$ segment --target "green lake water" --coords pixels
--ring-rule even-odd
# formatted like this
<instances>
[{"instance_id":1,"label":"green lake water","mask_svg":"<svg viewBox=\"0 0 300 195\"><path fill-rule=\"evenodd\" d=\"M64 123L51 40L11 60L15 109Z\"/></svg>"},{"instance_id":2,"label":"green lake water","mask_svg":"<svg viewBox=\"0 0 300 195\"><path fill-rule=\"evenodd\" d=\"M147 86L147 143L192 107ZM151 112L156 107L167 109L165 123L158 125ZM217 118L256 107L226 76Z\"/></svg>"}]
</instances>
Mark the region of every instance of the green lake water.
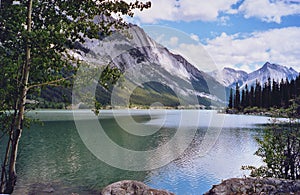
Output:
<instances>
[{"instance_id":1,"label":"green lake water","mask_svg":"<svg viewBox=\"0 0 300 195\"><path fill-rule=\"evenodd\" d=\"M218 114L214 111L146 110L133 110L129 112L120 110L115 112L111 111L101 111L99 119L96 120L101 126L108 138L121 147L135 151L146 151L158 148L169 142L175 136L179 126L187 134L192 133L193 138L188 147L174 159L162 167L144 171L130 171L116 168L101 160L91 152L83 141L83 136L74 122L72 111L33 111L27 115L41 120L43 124L35 124L24 131L21 140L17 166L18 178L17 188L14 194L28 194L33 193L35 189L41 186L50 187L55 191L51 194L95 194L100 192L103 187L113 182L128 179L143 181L151 187L165 189L178 194L202 194L211 188L212 184L217 184L223 179L234 177L242 177L248 173L240 169L242 165L259 165L263 162L253 154L257 148L255 137L263 135L259 125L269 122L267 117ZM98 130L93 127L95 120L88 117L91 113L87 111L76 111L80 116L80 126L87 130L87 135L93 138L95 133L95 142L99 140L96 135ZM137 163L131 157L120 154L116 155L110 148L98 148L106 155L116 161L118 165L125 165ZM183 136L176 139L173 146L174 155L179 147L188 140ZM156 130L151 135L143 136L137 136L123 129L129 129L133 132ZM136 125L131 125L130 120L126 119L132 115ZM165 153L157 153L159 159L164 159ZM203 147L204 140L208 142L208 148ZM140 162L146 166L150 166L148 162ZM119 125L120 121L127 127ZM200 120L195 122L195 117ZM208 151L203 153L204 149Z\"/></svg>"}]
</instances>

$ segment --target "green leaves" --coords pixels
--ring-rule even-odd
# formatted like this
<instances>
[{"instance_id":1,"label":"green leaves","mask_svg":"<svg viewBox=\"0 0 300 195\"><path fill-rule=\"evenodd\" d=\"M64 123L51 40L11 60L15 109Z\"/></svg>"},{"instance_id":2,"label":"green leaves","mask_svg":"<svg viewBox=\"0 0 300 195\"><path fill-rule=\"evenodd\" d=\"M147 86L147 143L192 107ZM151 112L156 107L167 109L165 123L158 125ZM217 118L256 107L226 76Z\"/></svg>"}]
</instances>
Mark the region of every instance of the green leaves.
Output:
<instances>
[{"instance_id":1,"label":"green leaves","mask_svg":"<svg viewBox=\"0 0 300 195\"><path fill-rule=\"evenodd\" d=\"M292 106L283 111L290 117L288 122L281 122L275 119L272 121L268 127L264 129L264 134L263 138L257 140L259 148L255 153L255 155L260 156L265 164L265 165L258 168L251 166L245 166L241 168L251 170L251 176L274 177L278 178L291 179L300 179L300 134L299 119L295 118L295 113L299 107L292 103Z\"/></svg>"}]
</instances>

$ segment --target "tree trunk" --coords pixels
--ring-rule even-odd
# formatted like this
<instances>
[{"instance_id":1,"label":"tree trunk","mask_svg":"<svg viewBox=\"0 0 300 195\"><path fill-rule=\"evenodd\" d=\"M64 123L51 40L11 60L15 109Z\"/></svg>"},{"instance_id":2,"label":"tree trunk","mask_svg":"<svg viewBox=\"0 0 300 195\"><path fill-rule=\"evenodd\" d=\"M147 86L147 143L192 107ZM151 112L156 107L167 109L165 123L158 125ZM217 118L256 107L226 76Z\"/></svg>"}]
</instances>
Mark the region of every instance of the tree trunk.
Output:
<instances>
[{"instance_id":1,"label":"tree trunk","mask_svg":"<svg viewBox=\"0 0 300 195\"><path fill-rule=\"evenodd\" d=\"M14 114L11 122L9 134L9 138L7 144L4 160L1 169L2 167L1 172L2 170L1 175L0 192L0 193L4 193L5 182L6 176L6 167L9 160L9 155L11 147L12 139L11 139L13 131L13 128L14 130L16 124L17 108L18 104L16 99Z\"/></svg>"},{"instance_id":2,"label":"tree trunk","mask_svg":"<svg viewBox=\"0 0 300 195\"><path fill-rule=\"evenodd\" d=\"M17 177L16 170L16 164L18 149L19 141L22 133L23 127L24 114L25 110L26 97L28 90L28 81L30 69L31 49L31 47L30 38L27 36L25 44L26 44L26 57L25 62L22 68L21 81L19 99L18 112L16 120L16 125L11 134L11 152L10 156L9 169L8 180L6 186L5 193L11 194L13 191L16 184ZM34 0L28 0L27 3L27 31L30 36L31 29L32 17L32 1Z\"/></svg>"}]
</instances>

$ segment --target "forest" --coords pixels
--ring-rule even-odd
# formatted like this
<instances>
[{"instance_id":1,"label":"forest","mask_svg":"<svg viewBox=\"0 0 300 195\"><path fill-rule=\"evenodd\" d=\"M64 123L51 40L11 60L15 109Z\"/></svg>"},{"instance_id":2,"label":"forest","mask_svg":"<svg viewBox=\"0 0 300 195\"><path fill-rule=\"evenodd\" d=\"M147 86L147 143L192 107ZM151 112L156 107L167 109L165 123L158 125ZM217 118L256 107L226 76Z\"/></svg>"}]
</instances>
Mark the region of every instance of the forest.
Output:
<instances>
[{"instance_id":1,"label":"forest","mask_svg":"<svg viewBox=\"0 0 300 195\"><path fill-rule=\"evenodd\" d=\"M228 102L227 112L241 112L245 113L258 111L261 110L270 110L270 108L288 108L291 104L293 100L297 99L300 95L300 74L294 79L281 79L281 81L271 80L271 78L268 78L268 81L262 84L258 81L256 81L256 84L249 87L247 84L242 89L237 82L235 89L230 88L229 104Z\"/></svg>"}]
</instances>

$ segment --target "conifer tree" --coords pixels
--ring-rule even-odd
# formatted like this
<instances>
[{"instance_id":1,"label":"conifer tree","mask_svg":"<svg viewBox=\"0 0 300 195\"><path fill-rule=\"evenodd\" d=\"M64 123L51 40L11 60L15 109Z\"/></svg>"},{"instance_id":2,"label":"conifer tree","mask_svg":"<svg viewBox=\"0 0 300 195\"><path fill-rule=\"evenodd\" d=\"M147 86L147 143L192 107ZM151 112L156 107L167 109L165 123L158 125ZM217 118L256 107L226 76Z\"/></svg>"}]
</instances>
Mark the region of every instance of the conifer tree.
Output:
<instances>
[{"instance_id":1,"label":"conifer tree","mask_svg":"<svg viewBox=\"0 0 300 195\"><path fill-rule=\"evenodd\" d=\"M245 86L245 107L249 107L250 105L250 100L248 99L250 99L249 95L249 91L247 83Z\"/></svg>"},{"instance_id":2,"label":"conifer tree","mask_svg":"<svg viewBox=\"0 0 300 195\"><path fill-rule=\"evenodd\" d=\"M236 83L235 95L234 102L234 108L238 110L240 109L240 92L239 85L240 84Z\"/></svg>"},{"instance_id":3,"label":"conifer tree","mask_svg":"<svg viewBox=\"0 0 300 195\"><path fill-rule=\"evenodd\" d=\"M233 107L233 90L231 87L230 92L229 100L228 107L228 108L232 109Z\"/></svg>"}]
</instances>

